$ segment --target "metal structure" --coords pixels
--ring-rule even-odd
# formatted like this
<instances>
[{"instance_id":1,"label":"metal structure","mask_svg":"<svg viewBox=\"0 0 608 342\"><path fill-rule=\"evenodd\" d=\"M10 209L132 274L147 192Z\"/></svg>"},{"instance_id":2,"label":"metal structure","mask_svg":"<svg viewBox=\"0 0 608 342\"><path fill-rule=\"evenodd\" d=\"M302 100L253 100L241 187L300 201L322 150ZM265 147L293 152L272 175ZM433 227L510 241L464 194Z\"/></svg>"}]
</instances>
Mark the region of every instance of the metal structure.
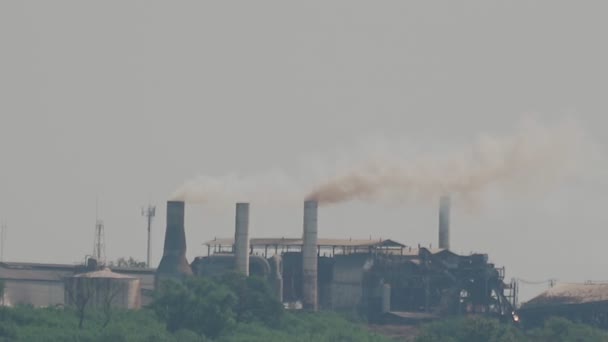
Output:
<instances>
[{"instance_id":1,"label":"metal structure","mask_svg":"<svg viewBox=\"0 0 608 342\"><path fill-rule=\"evenodd\" d=\"M125 309L139 309L141 306L141 282L139 278L113 272L107 268L104 269L83 273L76 274L65 278L65 283L64 302L68 305L82 305L83 301L91 307L102 308L107 305L118 308Z\"/></svg>"},{"instance_id":2,"label":"metal structure","mask_svg":"<svg viewBox=\"0 0 608 342\"><path fill-rule=\"evenodd\" d=\"M149 269L150 265L151 245L151 228L153 219L155 215L156 207L151 205L148 205L147 209L142 208L142 216L145 216L147 219L147 250L146 265Z\"/></svg>"},{"instance_id":3,"label":"metal structure","mask_svg":"<svg viewBox=\"0 0 608 342\"><path fill-rule=\"evenodd\" d=\"M97 262L104 265L106 256L105 251L105 233L104 224L101 219L96 219L95 229L94 244L93 255Z\"/></svg>"}]
</instances>

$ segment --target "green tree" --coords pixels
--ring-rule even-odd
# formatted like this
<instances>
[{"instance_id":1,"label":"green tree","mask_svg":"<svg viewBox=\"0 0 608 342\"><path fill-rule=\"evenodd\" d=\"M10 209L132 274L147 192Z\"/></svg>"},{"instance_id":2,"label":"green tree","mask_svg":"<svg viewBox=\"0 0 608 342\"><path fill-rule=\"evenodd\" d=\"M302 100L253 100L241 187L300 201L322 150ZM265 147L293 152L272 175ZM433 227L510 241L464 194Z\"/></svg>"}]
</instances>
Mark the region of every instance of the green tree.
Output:
<instances>
[{"instance_id":1,"label":"green tree","mask_svg":"<svg viewBox=\"0 0 608 342\"><path fill-rule=\"evenodd\" d=\"M591 342L596 341L608 341L608 333L588 325L578 323L574 323L564 318L554 317L547 320L542 328L533 330L529 334L530 340L544 342L570 342L587 341Z\"/></svg>"},{"instance_id":2,"label":"green tree","mask_svg":"<svg viewBox=\"0 0 608 342\"><path fill-rule=\"evenodd\" d=\"M523 333L510 324L503 324L494 319L482 317L471 317L467 318L453 318L437 321L429 324L423 327L420 334L415 341L418 342L514 342L525 341L525 337Z\"/></svg>"},{"instance_id":3,"label":"green tree","mask_svg":"<svg viewBox=\"0 0 608 342\"><path fill-rule=\"evenodd\" d=\"M235 310L237 321L242 322L251 322L258 321L270 326L277 327L280 323L284 310L282 303L278 300L266 281L261 278L252 276L248 278L240 273L226 273L220 280L220 283L228 287L237 297L237 303Z\"/></svg>"},{"instance_id":4,"label":"green tree","mask_svg":"<svg viewBox=\"0 0 608 342\"><path fill-rule=\"evenodd\" d=\"M226 287L205 278L194 277L186 279L182 282L168 280L162 283L154 301L151 307L166 324L167 329L172 333L181 329L191 330L203 335L213 338L218 336L236 323L234 309L237 302L236 296Z\"/></svg>"},{"instance_id":5,"label":"green tree","mask_svg":"<svg viewBox=\"0 0 608 342\"><path fill-rule=\"evenodd\" d=\"M111 261L109 264L110 267L129 268L145 268L147 267L146 262L142 261L139 261L132 257L130 257L127 259L124 257L119 257L115 262Z\"/></svg>"}]
</instances>

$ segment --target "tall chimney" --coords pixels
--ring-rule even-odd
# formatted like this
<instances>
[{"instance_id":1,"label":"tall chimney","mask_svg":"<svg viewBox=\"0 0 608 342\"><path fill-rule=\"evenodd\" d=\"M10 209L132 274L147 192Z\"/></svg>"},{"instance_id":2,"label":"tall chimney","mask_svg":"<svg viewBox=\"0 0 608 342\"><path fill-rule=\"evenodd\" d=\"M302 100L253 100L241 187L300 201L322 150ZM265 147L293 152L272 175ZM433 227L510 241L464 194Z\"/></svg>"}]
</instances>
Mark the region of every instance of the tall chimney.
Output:
<instances>
[{"instance_id":1,"label":"tall chimney","mask_svg":"<svg viewBox=\"0 0 608 342\"><path fill-rule=\"evenodd\" d=\"M303 237L302 257L303 259L303 289L302 302L304 310L316 311L318 308L317 283L317 264L318 260L317 249L317 215L318 203L315 201L305 201L304 206Z\"/></svg>"},{"instance_id":2,"label":"tall chimney","mask_svg":"<svg viewBox=\"0 0 608 342\"><path fill-rule=\"evenodd\" d=\"M248 233L249 227L249 203L236 203L235 228L234 252L235 256L235 267L237 271L247 276L249 275L249 237Z\"/></svg>"},{"instance_id":3,"label":"tall chimney","mask_svg":"<svg viewBox=\"0 0 608 342\"><path fill-rule=\"evenodd\" d=\"M184 223L184 215L185 203L181 201L167 201L166 227L163 256L156 271L155 280L157 287L158 281L164 278L181 279L192 274L192 270L186 258L186 243Z\"/></svg>"},{"instance_id":4,"label":"tall chimney","mask_svg":"<svg viewBox=\"0 0 608 342\"><path fill-rule=\"evenodd\" d=\"M439 248L444 249L450 249L450 212L451 200L449 196L442 196L440 200L439 217Z\"/></svg>"}]
</instances>

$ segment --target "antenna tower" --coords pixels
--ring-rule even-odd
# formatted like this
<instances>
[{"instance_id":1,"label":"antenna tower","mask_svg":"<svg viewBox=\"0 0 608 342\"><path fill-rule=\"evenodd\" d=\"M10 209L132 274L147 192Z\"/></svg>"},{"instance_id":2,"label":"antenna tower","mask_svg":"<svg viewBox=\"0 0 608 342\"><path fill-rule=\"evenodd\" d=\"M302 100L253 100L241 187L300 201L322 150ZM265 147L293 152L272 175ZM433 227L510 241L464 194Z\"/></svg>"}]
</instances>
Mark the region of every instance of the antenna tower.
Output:
<instances>
[{"instance_id":1,"label":"antenna tower","mask_svg":"<svg viewBox=\"0 0 608 342\"><path fill-rule=\"evenodd\" d=\"M103 220L99 219L98 214L98 200L96 200L96 219L94 235L94 243L93 256L99 264L105 264L106 253L105 252L105 238L104 225Z\"/></svg>"},{"instance_id":2,"label":"antenna tower","mask_svg":"<svg viewBox=\"0 0 608 342\"><path fill-rule=\"evenodd\" d=\"M155 206L150 205L149 204L147 208L142 208L142 216L145 216L147 219L147 233L148 231L147 240L147 254L146 265L149 269L150 265L151 241L151 227L153 219L155 215Z\"/></svg>"},{"instance_id":3,"label":"antenna tower","mask_svg":"<svg viewBox=\"0 0 608 342\"><path fill-rule=\"evenodd\" d=\"M99 264L105 264L105 241L104 224L102 220L98 219L97 218L95 226L95 236L93 256L97 260Z\"/></svg>"}]
</instances>

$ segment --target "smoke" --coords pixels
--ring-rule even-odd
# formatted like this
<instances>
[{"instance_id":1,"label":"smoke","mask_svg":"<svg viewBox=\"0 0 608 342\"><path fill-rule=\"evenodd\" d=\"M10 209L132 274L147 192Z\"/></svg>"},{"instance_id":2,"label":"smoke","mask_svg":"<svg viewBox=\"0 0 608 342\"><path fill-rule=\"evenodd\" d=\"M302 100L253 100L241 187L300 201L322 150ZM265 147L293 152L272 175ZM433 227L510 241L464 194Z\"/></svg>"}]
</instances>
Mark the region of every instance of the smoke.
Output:
<instances>
[{"instance_id":1,"label":"smoke","mask_svg":"<svg viewBox=\"0 0 608 342\"><path fill-rule=\"evenodd\" d=\"M284 173L279 171L274 171L266 174L251 176L244 176L234 173L219 177L215 177L207 175L201 175L185 182L172 194L171 199L192 203L215 204L221 204L232 203L242 201L246 202L253 201L257 204L280 204L296 199L300 202L303 196L303 192L296 189L296 185L294 181Z\"/></svg>"},{"instance_id":2,"label":"smoke","mask_svg":"<svg viewBox=\"0 0 608 342\"><path fill-rule=\"evenodd\" d=\"M563 121L547 127L526 119L515 134L503 137L481 136L471 146L458 151L433 157L428 155L422 157L386 152L371 156L356 163L344 167L322 182L306 197L310 200L316 200L323 204L338 203L356 199L375 200L386 198L409 200L435 200L445 193L471 202L487 189L498 188L507 191L527 191L550 185L574 169L584 140L583 130L572 121Z\"/></svg>"},{"instance_id":3,"label":"smoke","mask_svg":"<svg viewBox=\"0 0 608 342\"><path fill-rule=\"evenodd\" d=\"M357 158L333 167L327 162L318 162L309 166L307 183L279 171L255 176L244 177L234 173L220 178L202 175L186 182L177 189L172 196L173 200L210 204L243 201L274 204L299 202L304 198L317 201L322 205L357 200L395 200L436 201L441 195L449 194L463 202L475 203L483 191L494 190L520 193L549 187L585 163L579 158L585 154L587 147L583 130L574 121L562 121L549 125L543 125L531 120L524 120L513 134L502 136L481 135L469 145L463 147L449 146L450 151L432 152L429 146L416 152L411 149L413 145L385 144L370 153L358 153ZM311 170L323 170L324 177L310 178Z\"/></svg>"}]
</instances>

